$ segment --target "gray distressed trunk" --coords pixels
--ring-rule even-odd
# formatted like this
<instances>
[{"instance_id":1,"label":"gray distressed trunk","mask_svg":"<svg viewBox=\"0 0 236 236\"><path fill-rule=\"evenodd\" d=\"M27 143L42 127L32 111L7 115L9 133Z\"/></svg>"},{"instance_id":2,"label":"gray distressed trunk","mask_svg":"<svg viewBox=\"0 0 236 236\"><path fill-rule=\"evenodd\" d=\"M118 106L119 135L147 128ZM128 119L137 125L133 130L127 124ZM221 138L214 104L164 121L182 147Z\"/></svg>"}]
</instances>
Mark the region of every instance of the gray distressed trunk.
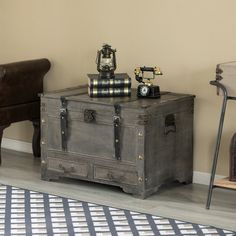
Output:
<instances>
[{"instance_id":1,"label":"gray distressed trunk","mask_svg":"<svg viewBox=\"0 0 236 236\"><path fill-rule=\"evenodd\" d=\"M87 86L80 87L46 93L41 96L41 136L42 180L58 179L60 177L68 177L119 186L126 192L144 198L157 191L162 184L176 180L187 183L192 183L193 165L193 113L194 95L164 93L160 99L136 99L136 92L132 91L132 97L114 98L90 98L87 94ZM67 110L66 149L63 149L61 122L61 97L65 97ZM118 131L118 149L115 143L115 132L114 119L118 114L120 118L120 127ZM94 112L90 121L84 117L87 110ZM120 114L115 113L115 104L120 104ZM117 149L120 155L116 155Z\"/></svg>"}]
</instances>

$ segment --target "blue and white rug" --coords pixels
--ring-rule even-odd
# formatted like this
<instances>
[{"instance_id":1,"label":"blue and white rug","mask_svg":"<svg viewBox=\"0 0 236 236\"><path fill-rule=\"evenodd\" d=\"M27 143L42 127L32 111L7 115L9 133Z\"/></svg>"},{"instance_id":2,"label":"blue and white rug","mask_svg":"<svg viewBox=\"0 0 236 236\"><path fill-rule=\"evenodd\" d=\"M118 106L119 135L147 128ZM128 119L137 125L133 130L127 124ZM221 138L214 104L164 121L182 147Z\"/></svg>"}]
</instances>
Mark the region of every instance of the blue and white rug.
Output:
<instances>
[{"instance_id":1,"label":"blue and white rug","mask_svg":"<svg viewBox=\"0 0 236 236\"><path fill-rule=\"evenodd\" d=\"M18 188L4 185L0 185L0 236L17 236L21 235L32 236L90 236L121 236L164 235L186 235L209 236L224 235L231 236L236 235L235 232L225 230L205 225L199 225L187 222L126 210L69 199L48 194Z\"/></svg>"}]
</instances>

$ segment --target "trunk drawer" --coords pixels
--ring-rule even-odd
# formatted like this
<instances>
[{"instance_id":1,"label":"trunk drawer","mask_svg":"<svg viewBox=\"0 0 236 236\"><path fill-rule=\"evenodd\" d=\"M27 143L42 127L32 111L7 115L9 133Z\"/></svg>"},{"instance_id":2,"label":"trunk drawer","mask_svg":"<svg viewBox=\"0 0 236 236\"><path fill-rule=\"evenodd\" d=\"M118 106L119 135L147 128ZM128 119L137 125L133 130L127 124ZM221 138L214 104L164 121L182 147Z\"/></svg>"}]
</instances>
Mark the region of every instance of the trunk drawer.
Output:
<instances>
[{"instance_id":1,"label":"trunk drawer","mask_svg":"<svg viewBox=\"0 0 236 236\"><path fill-rule=\"evenodd\" d=\"M95 165L94 168L94 179L112 182L116 183L120 183L133 185L137 185L138 181L138 176L136 172L121 171L121 170L111 168L107 167L99 166Z\"/></svg>"},{"instance_id":2,"label":"trunk drawer","mask_svg":"<svg viewBox=\"0 0 236 236\"><path fill-rule=\"evenodd\" d=\"M84 162L75 162L66 160L62 160L57 158L48 158L48 164L47 166L49 170L60 172L66 175L74 175L79 176L86 177L88 176L89 168L88 163Z\"/></svg>"}]
</instances>

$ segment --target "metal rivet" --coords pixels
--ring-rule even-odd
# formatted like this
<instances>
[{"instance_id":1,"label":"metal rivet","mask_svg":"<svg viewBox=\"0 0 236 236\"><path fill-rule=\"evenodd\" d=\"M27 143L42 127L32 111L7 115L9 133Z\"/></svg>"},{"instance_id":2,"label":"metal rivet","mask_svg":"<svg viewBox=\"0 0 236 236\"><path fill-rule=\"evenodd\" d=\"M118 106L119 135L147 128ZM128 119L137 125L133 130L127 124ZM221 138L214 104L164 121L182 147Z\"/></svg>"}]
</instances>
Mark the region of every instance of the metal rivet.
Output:
<instances>
[{"instance_id":1,"label":"metal rivet","mask_svg":"<svg viewBox=\"0 0 236 236\"><path fill-rule=\"evenodd\" d=\"M44 123L45 123L45 119L42 119L41 122Z\"/></svg>"},{"instance_id":2,"label":"metal rivet","mask_svg":"<svg viewBox=\"0 0 236 236\"><path fill-rule=\"evenodd\" d=\"M117 139L114 141L117 143L120 141Z\"/></svg>"},{"instance_id":3,"label":"metal rivet","mask_svg":"<svg viewBox=\"0 0 236 236\"><path fill-rule=\"evenodd\" d=\"M47 162L43 160L42 159L41 164L45 164Z\"/></svg>"},{"instance_id":4,"label":"metal rivet","mask_svg":"<svg viewBox=\"0 0 236 236\"><path fill-rule=\"evenodd\" d=\"M143 160L144 159L143 156L139 155L138 158L139 160Z\"/></svg>"},{"instance_id":5,"label":"metal rivet","mask_svg":"<svg viewBox=\"0 0 236 236\"><path fill-rule=\"evenodd\" d=\"M41 144L44 145L46 143L43 141L41 141Z\"/></svg>"},{"instance_id":6,"label":"metal rivet","mask_svg":"<svg viewBox=\"0 0 236 236\"><path fill-rule=\"evenodd\" d=\"M141 133L140 131L138 134L139 137L142 137L143 135L142 131Z\"/></svg>"},{"instance_id":7,"label":"metal rivet","mask_svg":"<svg viewBox=\"0 0 236 236\"><path fill-rule=\"evenodd\" d=\"M64 134L64 131L60 132L63 134Z\"/></svg>"},{"instance_id":8,"label":"metal rivet","mask_svg":"<svg viewBox=\"0 0 236 236\"><path fill-rule=\"evenodd\" d=\"M142 176L141 178L140 176L138 179L139 182L142 182L143 180Z\"/></svg>"}]
</instances>

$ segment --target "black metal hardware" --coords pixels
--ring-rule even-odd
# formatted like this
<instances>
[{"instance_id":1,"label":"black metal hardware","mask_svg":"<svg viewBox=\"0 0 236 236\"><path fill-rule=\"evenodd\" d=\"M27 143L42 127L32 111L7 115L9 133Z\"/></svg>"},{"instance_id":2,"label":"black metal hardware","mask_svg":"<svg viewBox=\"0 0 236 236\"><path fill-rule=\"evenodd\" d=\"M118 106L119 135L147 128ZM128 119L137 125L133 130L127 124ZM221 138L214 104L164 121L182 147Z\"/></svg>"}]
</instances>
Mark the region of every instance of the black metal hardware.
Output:
<instances>
[{"instance_id":1,"label":"black metal hardware","mask_svg":"<svg viewBox=\"0 0 236 236\"><path fill-rule=\"evenodd\" d=\"M84 121L88 123L91 123L95 121L96 117L95 118L96 112L95 110L85 109L84 112Z\"/></svg>"},{"instance_id":2,"label":"black metal hardware","mask_svg":"<svg viewBox=\"0 0 236 236\"><path fill-rule=\"evenodd\" d=\"M216 80L220 81L221 80L224 78L219 74L216 74Z\"/></svg>"},{"instance_id":3,"label":"black metal hardware","mask_svg":"<svg viewBox=\"0 0 236 236\"><path fill-rule=\"evenodd\" d=\"M63 96L60 98L61 102L60 114L61 134L61 146L63 151L66 151L67 149L67 145L68 127L68 117L67 102L66 97L74 96L81 94L83 93L76 93L74 94L66 95L68 96L64 97Z\"/></svg>"},{"instance_id":4,"label":"black metal hardware","mask_svg":"<svg viewBox=\"0 0 236 236\"><path fill-rule=\"evenodd\" d=\"M165 119L165 132L164 130L165 135L166 135L171 132L175 132L174 133L176 132L176 127L175 116L174 114L170 114L166 116Z\"/></svg>"},{"instance_id":5,"label":"black metal hardware","mask_svg":"<svg viewBox=\"0 0 236 236\"><path fill-rule=\"evenodd\" d=\"M216 74L222 74L223 72L223 70L218 66L220 65L217 65L216 70Z\"/></svg>"}]
</instances>

